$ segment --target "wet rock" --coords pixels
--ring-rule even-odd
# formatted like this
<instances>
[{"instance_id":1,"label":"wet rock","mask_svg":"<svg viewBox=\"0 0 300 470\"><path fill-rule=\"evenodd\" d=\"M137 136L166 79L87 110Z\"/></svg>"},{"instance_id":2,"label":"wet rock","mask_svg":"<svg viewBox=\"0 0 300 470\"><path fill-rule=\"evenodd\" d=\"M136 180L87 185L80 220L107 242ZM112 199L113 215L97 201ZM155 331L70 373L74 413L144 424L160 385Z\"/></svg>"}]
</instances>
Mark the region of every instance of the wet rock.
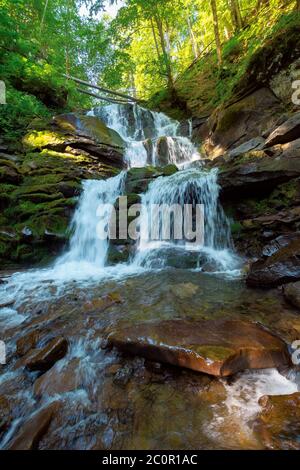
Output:
<instances>
[{"instance_id":1,"label":"wet rock","mask_svg":"<svg viewBox=\"0 0 300 470\"><path fill-rule=\"evenodd\" d=\"M116 304L118 304L122 303L122 300L120 295L118 292L114 292L107 295L97 299L93 299L86 302L83 306L83 307L86 312L93 311L103 311L112 306Z\"/></svg>"},{"instance_id":2,"label":"wet rock","mask_svg":"<svg viewBox=\"0 0 300 470\"><path fill-rule=\"evenodd\" d=\"M178 269L196 269L199 264L199 254L195 251L188 251L181 248L172 247L170 248L158 249L150 251L145 261L147 266L155 269L165 267L172 267Z\"/></svg>"},{"instance_id":3,"label":"wet rock","mask_svg":"<svg viewBox=\"0 0 300 470\"><path fill-rule=\"evenodd\" d=\"M296 232L296 233L281 235L278 237L274 239L269 243L265 245L262 251L262 255L267 257L271 256L279 250L284 247L288 246L289 244L292 240L296 240L300 238L300 232ZM272 237L273 233L271 233Z\"/></svg>"},{"instance_id":4,"label":"wet rock","mask_svg":"<svg viewBox=\"0 0 300 470\"><path fill-rule=\"evenodd\" d=\"M0 303L0 309L3 308L5 308L13 306L15 302L14 300L10 300L2 303Z\"/></svg>"},{"instance_id":5,"label":"wet rock","mask_svg":"<svg viewBox=\"0 0 300 470\"><path fill-rule=\"evenodd\" d=\"M284 144L295 140L300 138L300 113L296 113L285 122L277 128L270 134L265 143L265 148L273 146L279 144Z\"/></svg>"},{"instance_id":6,"label":"wet rock","mask_svg":"<svg viewBox=\"0 0 300 470\"><path fill-rule=\"evenodd\" d=\"M26 357L24 361L24 365L31 371L45 371L51 368L57 361L61 359L66 355L68 348L68 343L66 339L62 337L58 337L50 341L44 348L40 349L32 350Z\"/></svg>"},{"instance_id":7,"label":"wet rock","mask_svg":"<svg viewBox=\"0 0 300 470\"><path fill-rule=\"evenodd\" d=\"M60 402L56 401L37 412L32 416L22 425L20 430L17 435L10 443L7 448L9 450L31 450L38 449L39 443L48 430L52 420L59 410L61 405Z\"/></svg>"},{"instance_id":8,"label":"wet rock","mask_svg":"<svg viewBox=\"0 0 300 470\"><path fill-rule=\"evenodd\" d=\"M129 194L139 194L145 192L148 188L148 186L152 180L158 177L163 176L170 176L178 171L177 166L171 164L161 168L155 167L150 166L142 168L134 168L130 169L127 173L125 184L125 192Z\"/></svg>"},{"instance_id":9,"label":"wet rock","mask_svg":"<svg viewBox=\"0 0 300 470\"><path fill-rule=\"evenodd\" d=\"M199 290L199 286L195 284L189 282L187 283L182 283L171 286L170 287L171 292L177 297L182 300L190 298Z\"/></svg>"},{"instance_id":10,"label":"wet rock","mask_svg":"<svg viewBox=\"0 0 300 470\"><path fill-rule=\"evenodd\" d=\"M35 348L39 340L40 336L40 332L36 330L28 333L17 340L16 347L16 351L19 356L23 356L29 352L31 350Z\"/></svg>"},{"instance_id":11,"label":"wet rock","mask_svg":"<svg viewBox=\"0 0 300 470\"><path fill-rule=\"evenodd\" d=\"M300 432L300 393L295 393L291 395L273 396L264 396L260 398L259 403L262 407L262 409L255 423L254 427L256 432L266 448L277 450L300 450L299 436Z\"/></svg>"},{"instance_id":12,"label":"wet rock","mask_svg":"<svg viewBox=\"0 0 300 470\"><path fill-rule=\"evenodd\" d=\"M140 324L131 327L117 329L108 335L108 346L115 346L123 352L140 356L153 361L163 362L205 373L218 376L228 376L245 369L275 367L288 364L290 360L286 346L284 342L258 325L250 322L227 320L201 320L195 321L181 320L159 321Z\"/></svg>"},{"instance_id":13,"label":"wet rock","mask_svg":"<svg viewBox=\"0 0 300 470\"><path fill-rule=\"evenodd\" d=\"M288 284L283 287L283 292L284 296L288 302L299 309L300 309L300 282L296 282L294 283Z\"/></svg>"},{"instance_id":14,"label":"wet rock","mask_svg":"<svg viewBox=\"0 0 300 470\"><path fill-rule=\"evenodd\" d=\"M265 259L261 259L251 265L247 280L247 284L250 286L265 287L270 287L294 281L300 280L300 239L297 238Z\"/></svg>"},{"instance_id":15,"label":"wet rock","mask_svg":"<svg viewBox=\"0 0 300 470\"><path fill-rule=\"evenodd\" d=\"M80 375L78 374L78 370L80 362L80 358L74 358L63 367L59 367L55 366L48 371L36 380L34 384L34 392L35 396L40 397L47 395L52 396L69 392L76 390L80 385Z\"/></svg>"},{"instance_id":16,"label":"wet rock","mask_svg":"<svg viewBox=\"0 0 300 470\"><path fill-rule=\"evenodd\" d=\"M8 399L4 396L0 395L0 435L7 430L12 420L11 413L10 405Z\"/></svg>"}]
</instances>

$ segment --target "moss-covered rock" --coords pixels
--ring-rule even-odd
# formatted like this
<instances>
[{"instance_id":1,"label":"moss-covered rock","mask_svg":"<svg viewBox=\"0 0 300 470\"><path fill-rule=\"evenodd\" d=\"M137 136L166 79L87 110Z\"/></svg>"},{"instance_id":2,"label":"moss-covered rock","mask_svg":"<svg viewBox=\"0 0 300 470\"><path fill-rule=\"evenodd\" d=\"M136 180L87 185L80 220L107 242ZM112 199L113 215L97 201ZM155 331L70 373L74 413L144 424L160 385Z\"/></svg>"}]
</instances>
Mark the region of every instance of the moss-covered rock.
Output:
<instances>
[{"instance_id":1,"label":"moss-covered rock","mask_svg":"<svg viewBox=\"0 0 300 470\"><path fill-rule=\"evenodd\" d=\"M171 164L164 167L159 168L151 166L140 168L133 168L128 171L125 184L125 189L126 193L141 193L146 191L150 182L154 179L160 176L170 176L178 171L176 165Z\"/></svg>"},{"instance_id":2,"label":"moss-covered rock","mask_svg":"<svg viewBox=\"0 0 300 470\"><path fill-rule=\"evenodd\" d=\"M59 253L70 237L69 225L81 191L81 181L87 179L99 179L114 176L119 173L122 162L122 140L118 141L119 148L113 149L107 145L99 144L95 138L83 136L77 128L65 130L50 122L39 125L37 129L31 129L23 141L25 153L18 155L7 155L0 158L0 262L2 266L13 264L31 264L48 262ZM111 136L110 130L105 129L107 141L110 137L119 140L117 135ZM89 151L83 148L76 148L76 145L89 145Z\"/></svg>"}]
</instances>

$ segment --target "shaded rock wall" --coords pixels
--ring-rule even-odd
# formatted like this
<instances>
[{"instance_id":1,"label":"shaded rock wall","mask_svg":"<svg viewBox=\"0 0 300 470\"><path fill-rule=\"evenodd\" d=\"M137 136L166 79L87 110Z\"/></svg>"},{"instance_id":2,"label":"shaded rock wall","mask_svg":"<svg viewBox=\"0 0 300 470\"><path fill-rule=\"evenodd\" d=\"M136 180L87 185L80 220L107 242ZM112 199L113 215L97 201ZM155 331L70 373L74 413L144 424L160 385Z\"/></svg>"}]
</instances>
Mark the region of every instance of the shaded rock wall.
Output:
<instances>
[{"instance_id":1,"label":"shaded rock wall","mask_svg":"<svg viewBox=\"0 0 300 470\"><path fill-rule=\"evenodd\" d=\"M92 117L70 114L56 117L51 123L33 123L34 129L30 130L23 140L23 151L17 154L11 152L9 148L2 147L0 155L0 259L1 266L42 263L47 262L59 253L66 244L70 235L68 228L81 190L81 181L85 179L96 179L109 177L118 173L123 167L123 155L124 143L117 133L109 129L100 121Z\"/></svg>"}]
</instances>

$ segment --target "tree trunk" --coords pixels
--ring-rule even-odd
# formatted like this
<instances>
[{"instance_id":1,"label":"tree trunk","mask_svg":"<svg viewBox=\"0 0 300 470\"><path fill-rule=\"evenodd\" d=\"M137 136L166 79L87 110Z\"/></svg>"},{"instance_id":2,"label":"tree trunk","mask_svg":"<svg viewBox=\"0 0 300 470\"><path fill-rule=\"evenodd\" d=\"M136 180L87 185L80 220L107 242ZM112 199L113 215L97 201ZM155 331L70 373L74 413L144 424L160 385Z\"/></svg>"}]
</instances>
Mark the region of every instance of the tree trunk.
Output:
<instances>
[{"instance_id":1,"label":"tree trunk","mask_svg":"<svg viewBox=\"0 0 300 470\"><path fill-rule=\"evenodd\" d=\"M270 0L258 0L256 8L256 12L258 13L262 7L269 7L270 5Z\"/></svg>"},{"instance_id":2,"label":"tree trunk","mask_svg":"<svg viewBox=\"0 0 300 470\"><path fill-rule=\"evenodd\" d=\"M220 66L222 62L221 49L221 45L219 29L218 13L217 12L216 0L210 0L213 17L214 29L216 47L219 67Z\"/></svg>"},{"instance_id":3,"label":"tree trunk","mask_svg":"<svg viewBox=\"0 0 300 470\"><path fill-rule=\"evenodd\" d=\"M133 97L126 94L115 91L113 91L109 89L92 84L84 80L65 74L62 75L69 80L71 80L78 84L82 85L99 90L102 92L110 94L129 100L138 102L142 100L135 99L134 97Z\"/></svg>"},{"instance_id":4,"label":"tree trunk","mask_svg":"<svg viewBox=\"0 0 300 470\"><path fill-rule=\"evenodd\" d=\"M151 24L152 32L154 40L157 53L158 59L160 62L160 53L157 37L154 24L152 17L150 20Z\"/></svg>"},{"instance_id":5,"label":"tree trunk","mask_svg":"<svg viewBox=\"0 0 300 470\"><path fill-rule=\"evenodd\" d=\"M154 17L156 18L155 19L158 29L161 46L163 54L164 62L166 69L167 77L168 81L168 85L170 89L174 88L174 84L173 79L171 64L169 55L167 51L165 38L163 29L163 25L161 20L158 15Z\"/></svg>"},{"instance_id":6,"label":"tree trunk","mask_svg":"<svg viewBox=\"0 0 300 470\"><path fill-rule=\"evenodd\" d=\"M40 31L42 32L43 27L44 23L47 10L48 6L49 0L46 0L44 8L42 17L40 27Z\"/></svg>"},{"instance_id":7,"label":"tree trunk","mask_svg":"<svg viewBox=\"0 0 300 470\"><path fill-rule=\"evenodd\" d=\"M300 0L296 0L296 9L295 7L296 11L300 12Z\"/></svg>"},{"instance_id":8,"label":"tree trunk","mask_svg":"<svg viewBox=\"0 0 300 470\"><path fill-rule=\"evenodd\" d=\"M195 59L198 57L198 45L193 31L191 22L189 17L187 17L187 21L189 32L190 37L191 41L192 48Z\"/></svg>"},{"instance_id":9,"label":"tree trunk","mask_svg":"<svg viewBox=\"0 0 300 470\"><path fill-rule=\"evenodd\" d=\"M230 8L232 20L233 25L236 31L237 31L241 30L243 26L243 22L241 14L240 6L239 5L238 0L230 0Z\"/></svg>"}]
</instances>

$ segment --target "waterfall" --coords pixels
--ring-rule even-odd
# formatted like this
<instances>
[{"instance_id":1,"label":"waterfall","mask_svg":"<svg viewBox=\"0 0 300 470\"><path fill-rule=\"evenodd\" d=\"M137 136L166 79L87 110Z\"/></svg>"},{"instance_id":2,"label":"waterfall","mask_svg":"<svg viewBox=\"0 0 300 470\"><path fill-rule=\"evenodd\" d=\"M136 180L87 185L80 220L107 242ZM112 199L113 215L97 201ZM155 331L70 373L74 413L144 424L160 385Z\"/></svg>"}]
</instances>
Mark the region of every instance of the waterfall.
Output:
<instances>
[{"instance_id":1,"label":"waterfall","mask_svg":"<svg viewBox=\"0 0 300 470\"><path fill-rule=\"evenodd\" d=\"M169 163L176 164L182 166L187 163L201 158L195 147L187 136L180 136L180 122L171 119L162 113L154 112L143 108L137 105L119 105L113 104L108 106L96 108L90 113L100 118L105 122L107 126L118 132L127 144L125 155L125 159L128 167L143 167L149 164L156 166L163 166Z\"/></svg>"},{"instance_id":2,"label":"waterfall","mask_svg":"<svg viewBox=\"0 0 300 470\"><path fill-rule=\"evenodd\" d=\"M188 256L192 251L193 265L202 268L209 265L212 271L234 270L237 265L237 258L234 254L228 221L219 202L219 187L217 183L217 170L207 171L201 167L201 157L188 137L178 135L180 124L161 113L156 113L142 108L136 105L111 105L94 109L91 114L99 117L111 128L118 132L127 143L127 148L125 158L129 168L150 165L157 166L173 163L181 170L169 177L159 177L150 184L147 192L142 195L142 212L139 219L140 235L135 256L131 260L131 266L150 268L168 266L170 250L177 251L173 256ZM71 227L74 233L71 239L69 251L58 260L57 265L62 266L69 263L89 263L101 268L105 267L109 241L100 239L97 235L97 228L106 231L111 216L104 204L114 204L117 198L122 192L122 183L126 171L119 176L102 181L86 181L83 185L83 191ZM189 203L194 210L199 206L203 207L203 239L201 243L193 243L183 238L179 240L170 231L170 240L164 240L163 225L169 215L167 209L159 214L155 214L155 206L169 207L175 204L182 208ZM153 225L158 227L158 238L152 239L150 229ZM198 167L190 167L195 160L200 160ZM180 227L183 231L185 221L182 219Z\"/></svg>"},{"instance_id":3,"label":"waterfall","mask_svg":"<svg viewBox=\"0 0 300 470\"><path fill-rule=\"evenodd\" d=\"M71 225L71 230L74 232L70 242L70 250L58 260L57 264L62 265L66 263L79 262L86 262L95 264L99 267L104 267L108 248L108 238L102 239L99 236L98 226L103 233L109 224L111 213L109 209L109 205L113 205L121 192L125 173L121 172L118 176L113 177L106 180L88 180L83 182L83 192L80 198L77 210L75 212Z\"/></svg>"},{"instance_id":4,"label":"waterfall","mask_svg":"<svg viewBox=\"0 0 300 470\"><path fill-rule=\"evenodd\" d=\"M142 197L142 212L140 218L140 238L137 252L134 263L151 268L158 265L157 258L160 257L159 266L162 267L168 264L168 250L177 249L194 252L198 258L210 263L218 270L231 270L235 268L237 263L237 258L234 254L229 223L219 202L219 186L217 182L217 170L207 171L195 168L191 168L179 172L167 178L163 177L158 178L151 183L148 190ZM169 240L164 240L164 226L166 218L170 216L169 209L175 204L182 208L189 203L194 210L198 204L203 208L203 229L203 236L200 244L192 243L183 239L176 240L174 236L174 222L172 226L173 231ZM177 224L180 233L184 233L184 216ZM153 240L151 232L154 226L157 239ZM159 215L157 212L157 206L165 208Z\"/></svg>"}]
</instances>

